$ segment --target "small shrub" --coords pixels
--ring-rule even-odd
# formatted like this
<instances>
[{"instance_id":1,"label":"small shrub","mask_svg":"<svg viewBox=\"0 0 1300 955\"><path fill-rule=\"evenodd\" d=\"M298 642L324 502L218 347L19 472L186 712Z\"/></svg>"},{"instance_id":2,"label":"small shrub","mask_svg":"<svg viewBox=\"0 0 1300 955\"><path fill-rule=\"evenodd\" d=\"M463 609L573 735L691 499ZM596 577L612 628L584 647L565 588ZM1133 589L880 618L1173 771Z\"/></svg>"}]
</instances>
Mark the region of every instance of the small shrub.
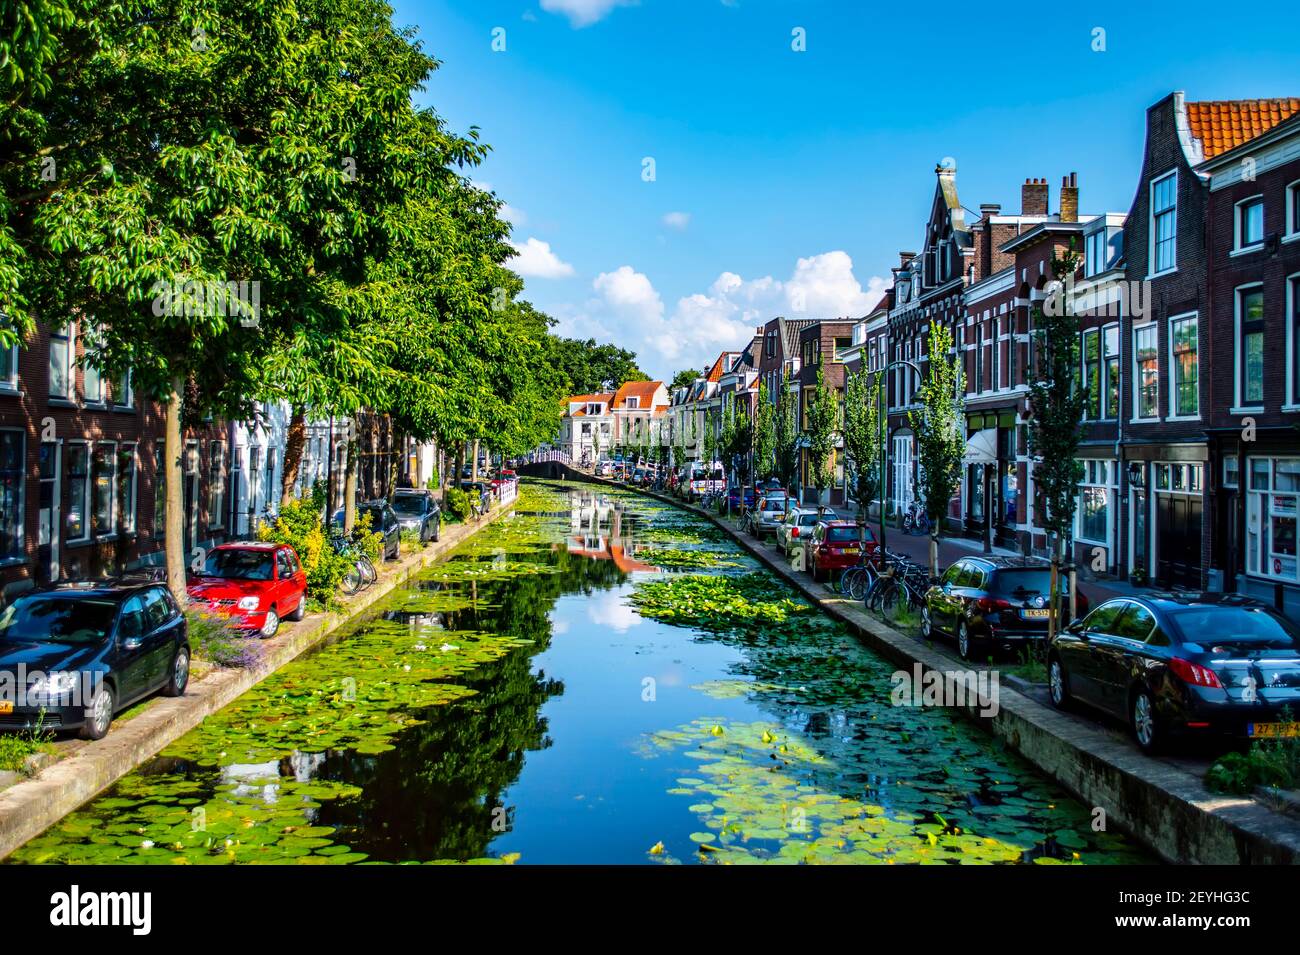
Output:
<instances>
[{"instance_id":1,"label":"small shrub","mask_svg":"<svg viewBox=\"0 0 1300 955\"><path fill-rule=\"evenodd\" d=\"M1208 788L1214 791L1247 796L1258 786L1268 786L1283 789L1295 789L1300 787L1300 737L1281 737L1253 741L1247 753L1232 752L1220 757L1206 772L1205 781ZM1295 722L1289 708L1284 708L1281 721L1285 723Z\"/></svg>"},{"instance_id":2,"label":"small shrub","mask_svg":"<svg viewBox=\"0 0 1300 955\"><path fill-rule=\"evenodd\" d=\"M420 550L423 546L420 536L420 531L413 529L405 528L400 531L400 539L402 547L407 550L412 551Z\"/></svg>"},{"instance_id":3,"label":"small shrub","mask_svg":"<svg viewBox=\"0 0 1300 955\"><path fill-rule=\"evenodd\" d=\"M377 565L380 561L383 547L383 535L377 531L371 533L371 516L368 512L358 516L353 524L352 539L358 546L361 551L372 563Z\"/></svg>"},{"instance_id":4,"label":"small shrub","mask_svg":"<svg viewBox=\"0 0 1300 955\"><path fill-rule=\"evenodd\" d=\"M274 522L262 525L258 530L258 538L263 541L290 545L296 550L307 577L307 591L309 596L327 602L334 597L339 583L350 565L348 560L335 552L329 543L322 519L324 501L313 492L312 496L296 499L283 506Z\"/></svg>"},{"instance_id":5,"label":"small shrub","mask_svg":"<svg viewBox=\"0 0 1300 955\"><path fill-rule=\"evenodd\" d=\"M190 643L196 657L221 668L248 668L257 664L262 656L257 640L235 626L227 616L190 610L186 612Z\"/></svg>"},{"instance_id":6,"label":"small shrub","mask_svg":"<svg viewBox=\"0 0 1300 955\"><path fill-rule=\"evenodd\" d=\"M459 488L451 487L446 490L443 502L443 512L456 522L463 522L468 519L471 512L471 503L469 493Z\"/></svg>"},{"instance_id":7,"label":"small shrub","mask_svg":"<svg viewBox=\"0 0 1300 955\"><path fill-rule=\"evenodd\" d=\"M35 754L52 752L53 733L43 728L39 719L37 727L32 730L13 733L0 734L0 770L13 771L28 775L31 771L26 760Z\"/></svg>"}]
</instances>

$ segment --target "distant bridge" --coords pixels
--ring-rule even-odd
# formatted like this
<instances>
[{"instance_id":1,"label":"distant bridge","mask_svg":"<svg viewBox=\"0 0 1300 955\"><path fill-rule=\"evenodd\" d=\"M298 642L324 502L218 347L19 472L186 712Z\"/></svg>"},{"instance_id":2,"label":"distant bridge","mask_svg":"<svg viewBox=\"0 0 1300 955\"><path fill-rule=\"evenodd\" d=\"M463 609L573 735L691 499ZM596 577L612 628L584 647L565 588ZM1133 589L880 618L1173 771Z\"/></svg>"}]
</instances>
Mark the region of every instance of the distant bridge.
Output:
<instances>
[{"instance_id":1,"label":"distant bridge","mask_svg":"<svg viewBox=\"0 0 1300 955\"><path fill-rule=\"evenodd\" d=\"M521 475L554 479L564 479L574 476L571 457L567 452L555 450L535 452L529 456L529 460L517 467L517 472Z\"/></svg>"}]
</instances>

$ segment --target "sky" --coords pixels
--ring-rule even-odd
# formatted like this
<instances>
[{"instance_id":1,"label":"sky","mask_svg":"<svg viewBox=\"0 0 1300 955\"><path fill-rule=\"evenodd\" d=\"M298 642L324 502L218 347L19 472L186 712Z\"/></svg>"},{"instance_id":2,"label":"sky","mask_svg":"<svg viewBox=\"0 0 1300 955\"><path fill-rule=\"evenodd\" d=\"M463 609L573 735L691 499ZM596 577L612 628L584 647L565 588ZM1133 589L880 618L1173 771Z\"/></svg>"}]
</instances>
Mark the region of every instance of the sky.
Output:
<instances>
[{"instance_id":1,"label":"sky","mask_svg":"<svg viewBox=\"0 0 1300 955\"><path fill-rule=\"evenodd\" d=\"M1137 185L1146 107L1178 89L1191 100L1300 96L1300 7L1126 3L908 5L784 0L392 0L397 25L414 27L426 50L443 63L416 102L436 109L457 132L476 125L493 152L471 177L505 202L518 254L509 264L525 278L524 297L557 320L556 332L631 348L645 372L665 379L744 345L756 326L777 315L808 318L860 317L877 301L901 250L919 250L940 160L955 161L960 201L970 211L990 202L1016 213L1025 177L1047 178L1054 212L1063 174L1078 172L1081 214L1128 210Z\"/></svg>"}]
</instances>

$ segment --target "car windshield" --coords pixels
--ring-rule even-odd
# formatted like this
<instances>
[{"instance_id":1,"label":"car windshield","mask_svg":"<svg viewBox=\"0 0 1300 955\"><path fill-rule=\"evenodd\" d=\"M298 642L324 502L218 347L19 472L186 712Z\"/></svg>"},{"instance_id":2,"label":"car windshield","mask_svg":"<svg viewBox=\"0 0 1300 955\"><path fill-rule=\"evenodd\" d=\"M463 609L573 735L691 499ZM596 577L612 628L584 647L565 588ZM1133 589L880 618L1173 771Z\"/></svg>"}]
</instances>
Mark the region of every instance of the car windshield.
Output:
<instances>
[{"instance_id":1,"label":"car windshield","mask_svg":"<svg viewBox=\"0 0 1300 955\"><path fill-rule=\"evenodd\" d=\"M815 526L819 521L818 515L814 512L800 513L798 521L800 526Z\"/></svg>"},{"instance_id":2,"label":"car windshield","mask_svg":"<svg viewBox=\"0 0 1300 955\"><path fill-rule=\"evenodd\" d=\"M989 590L995 593L1010 595L1020 594L1039 595L1048 593L1050 589L1050 570L1033 568L1000 569L993 574Z\"/></svg>"},{"instance_id":3,"label":"car windshield","mask_svg":"<svg viewBox=\"0 0 1300 955\"><path fill-rule=\"evenodd\" d=\"M1280 649L1300 649L1300 631L1295 626L1259 607L1202 607L1184 608L1168 611L1186 641L1200 643L1210 646L1229 646Z\"/></svg>"},{"instance_id":4,"label":"car windshield","mask_svg":"<svg viewBox=\"0 0 1300 955\"><path fill-rule=\"evenodd\" d=\"M20 597L0 614L0 643L44 641L78 644L90 644L102 642L108 637L118 605L115 600L64 594L46 594Z\"/></svg>"},{"instance_id":5,"label":"car windshield","mask_svg":"<svg viewBox=\"0 0 1300 955\"><path fill-rule=\"evenodd\" d=\"M392 507L397 514L405 516L422 516L425 512L425 506L426 498L421 495L396 495L392 502Z\"/></svg>"},{"instance_id":6,"label":"car windshield","mask_svg":"<svg viewBox=\"0 0 1300 955\"><path fill-rule=\"evenodd\" d=\"M826 539L833 542L855 542L859 540L859 529L856 527L843 527L838 526L828 528Z\"/></svg>"},{"instance_id":7,"label":"car windshield","mask_svg":"<svg viewBox=\"0 0 1300 955\"><path fill-rule=\"evenodd\" d=\"M209 553L204 563L203 575L213 577L248 580L272 580L273 561L271 551L237 548L232 549L216 549Z\"/></svg>"}]
</instances>

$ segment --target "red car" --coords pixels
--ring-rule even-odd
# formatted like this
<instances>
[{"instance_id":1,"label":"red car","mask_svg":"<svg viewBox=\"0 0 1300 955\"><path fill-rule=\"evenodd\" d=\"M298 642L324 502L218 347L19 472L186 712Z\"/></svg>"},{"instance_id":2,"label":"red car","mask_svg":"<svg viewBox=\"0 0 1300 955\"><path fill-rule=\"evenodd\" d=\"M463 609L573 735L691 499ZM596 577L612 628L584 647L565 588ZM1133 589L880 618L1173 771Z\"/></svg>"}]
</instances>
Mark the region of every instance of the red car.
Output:
<instances>
[{"instance_id":1,"label":"red car","mask_svg":"<svg viewBox=\"0 0 1300 955\"><path fill-rule=\"evenodd\" d=\"M193 576L187 587L188 596L199 605L205 605L209 611L232 616L236 626L255 631L264 639L275 636L282 619L302 620L306 607L306 575L295 551L291 546L256 542L222 544L207 554L202 572Z\"/></svg>"},{"instance_id":2,"label":"red car","mask_svg":"<svg viewBox=\"0 0 1300 955\"><path fill-rule=\"evenodd\" d=\"M859 565L862 561L862 551L865 546L867 561L872 561L878 544L870 527L861 527L853 521L836 520L821 522L816 525L809 549L810 570L815 581L825 575L829 578L829 572L837 570L841 571Z\"/></svg>"}]
</instances>

